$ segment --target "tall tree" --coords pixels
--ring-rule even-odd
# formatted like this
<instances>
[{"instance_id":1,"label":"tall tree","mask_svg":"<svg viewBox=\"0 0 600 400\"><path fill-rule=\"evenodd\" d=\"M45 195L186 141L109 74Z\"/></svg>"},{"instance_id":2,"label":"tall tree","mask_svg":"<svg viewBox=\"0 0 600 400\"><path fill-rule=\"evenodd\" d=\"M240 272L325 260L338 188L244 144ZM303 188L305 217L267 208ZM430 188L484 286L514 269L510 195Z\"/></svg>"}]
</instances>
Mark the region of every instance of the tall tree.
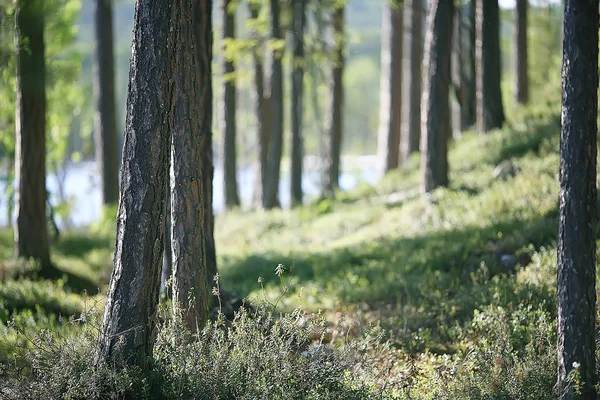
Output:
<instances>
[{"instance_id":1,"label":"tall tree","mask_svg":"<svg viewBox=\"0 0 600 400\"><path fill-rule=\"evenodd\" d=\"M188 327L195 331L202 329L208 316L209 284L209 272L207 263L212 231L212 218L207 216L211 211L212 205L207 197L211 192L212 181L207 179L205 173L212 173L212 158L206 155L211 153L212 77L211 72L212 50L212 29L211 16L212 0L185 0L186 6L180 10L181 15L174 15L179 24L176 53L177 74L175 78L175 88L176 94L172 145L171 202L173 266L173 298L176 312L183 312L183 317ZM183 13L191 13L192 17L186 17Z\"/></svg>"},{"instance_id":2,"label":"tall tree","mask_svg":"<svg viewBox=\"0 0 600 400\"><path fill-rule=\"evenodd\" d=\"M456 16L456 22L454 25L454 59L452 63L452 82L455 96L460 108L460 130L466 130L476 124L476 102L475 31L475 4L476 0L470 0L467 4L463 4L458 8Z\"/></svg>"},{"instance_id":3,"label":"tall tree","mask_svg":"<svg viewBox=\"0 0 600 400\"><path fill-rule=\"evenodd\" d=\"M306 20L306 0L298 0L293 3L293 25L292 29L293 45L293 54L294 58L293 62L292 81L292 108L291 112L292 120L291 172L291 197L292 205L302 205L303 199L302 183L303 165L303 136L302 132L303 110L304 72L306 63L304 57L304 39Z\"/></svg>"},{"instance_id":4,"label":"tall tree","mask_svg":"<svg viewBox=\"0 0 600 400\"><path fill-rule=\"evenodd\" d=\"M40 275L51 278L58 272L53 266L50 259L46 218L46 141L45 137L46 125L46 77L44 46L44 2L40 0L20 0L16 2L15 27L15 39L17 52L16 61L16 85L17 89L16 112L16 137L15 162L16 180L18 185L16 205L17 223L14 232L16 257L34 258L41 264Z\"/></svg>"},{"instance_id":5,"label":"tall tree","mask_svg":"<svg viewBox=\"0 0 600 400\"><path fill-rule=\"evenodd\" d=\"M117 233L113 272L111 277L98 348L97 361L103 362L121 351L130 363L143 364L152 351L155 328L155 315L160 289L160 262L164 244L165 210L165 194L167 185L173 114L176 93L173 89L174 81L172 75L177 66L174 52L180 29L172 20L180 15L188 16L182 6L192 0L138 0L136 6L127 105L127 113L121 176L121 187L117 223Z\"/></svg>"},{"instance_id":6,"label":"tall tree","mask_svg":"<svg viewBox=\"0 0 600 400\"><path fill-rule=\"evenodd\" d=\"M96 55L94 67L95 70L93 84L96 101L95 131L96 160L100 167L103 199L103 204L115 204L118 200L118 153L114 79L114 61L112 11L112 0L95 0L95 23L96 45Z\"/></svg>"},{"instance_id":7,"label":"tall tree","mask_svg":"<svg viewBox=\"0 0 600 400\"><path fill-rule=\"evenodd\" d=\"M237 175L236 146L236 92L235 69L234 61L226 56L224 58L224 93L221 105L224 129L224 175L225 197L225 204L227 208L231 208L239 206L240 202L238 194ZM231 8L236 4L231 0L222 0L221 4L223 16L223 34L225 45L235 38L235 8Z\"/></svg>"},{"instance_id":8,"label":"tall tree","mask_svg":"<svg viewBox=\"0 0 600 400\"><path fill-rule=\"evenodd\" d=\"M270 88L265 94L265 78L263 57L264 53L264 44L257 31L253 31L252 35L257 42L256 50L252 52L254 67L254 74L252 95L256 106L256 112L258 155L258 170L256 175L255 188L255 201L257 206L262 206L266 188L268 160L268 142L270 134L270 126L272 115L271 111L270 92ZM248 2L251 19L258 21L260 13L260 3L256 2Z\"/></svg>"},{"instance_id":9,"label":"tall tree","mask_svg":"<svg viewBox=\"0 0 600 400\"><path fill-rule=\"evenodd\" d=\"M403 66L403 96L405 100L402 106L401 131L401 150L400 161L402 162L408 159L409 155L419 151L421 115L421 93L423 46L422 34L423 26L423 0L404 0L404 49L405 47Z\"/></svg>"},{"instance_id":10,"label":"tall tree","mask_svg":"<svg viewBox=\"0 0 600 400\"><path fill-rule=\"evenodd\" d=\"M266 176L266 182L262 182L265 188L265 192L263 196L263 207L269 209L280 206L279 195L280 168L283 149L283 90L282 63L281 59L282 55L282 51L274 51L272 59L270 101L271 107L271 121L269 138L268 143L268 156ZM279 0L270 0L271 30L271 37L275 40L283 40L283 31L280 26L280 7Z\"/></svg>"},{"instance_id":11,"label":"tall tree","mask_svg":"<svg viewBox=\"0 0 600 400\"><path fill-rule=\"evenodd\" d=\"M477 101L477 130L482 133L502 126L505 120L500 83L501 83L500 23L498 0L476 0L476 79Z\"/></svg>"},{"instance_id":12,"label":"tall tree","mask_svg":"<svg viewBox=\"0 0 600 400\"><path fill-rule=\"evenodd\" d=\"M422 104L421 172L422 178L422 192L427 193L438 187L446 185L448 181L447 144L451 134L451 123L449 101L450 69L452 28L454 11L454 2L446 0L432 0L431 5L425 42L425 60L423 80L424 86Z\"/></svg>"},{"instance_id":13,"label":"tall tree","mask_svg":"<svg viewBox=\"0 0 600 400\"><path fill-rule=\"evenodd\" d=\"M332 84L332 97L331 116L329 138L329 146L328 165L325 192L332 196L339 187L340 161L341 155L343 124L343 105L344 101L343 78L345 60L344 53L345 49L344 6L340 5L334 10L333 21L333 28L335 40L335 54L333 59Z\"/></svg>"},{"instance_id":14,"label":"tall tree","mask_svg":"<svg viewBox=\"0 0 600 400\"><path fill-rule=\"evenodd\" d=\"M394 169L398 168L400 160L400 149L402 102L402 89L403 17L402 8L396 0L388 0L383 8L381 48L380 110L379 120L378 147L379 158L383 161L383 170L385 174Z\"/></svg>"},{"instance_id":15,"label":"tall tree","mask_svg":"<svg viewBox=\"0 0 600 400\"><path fill-rule=\"evenodd\" d=\"M598 54L599 6L597 0L566 0L564 8L564 29L562 75L562 111L559 213L558 274L558 387L560 399L597 399L596 387L597 381L595 362L596 270L597 192L596 183L598 90ZM577 380L568 380L571 373L576 373Z\"/></svg>"},{"instance_id":16,"label":"tall tree","mask_svg":"<svg viewBox=\"0 0 600 400\"><path fill-rule=\"evenodd\" d=\"M527 29L528 0L516 0L515 34L515 98L518 104L524 104L528 102L529 98L528 60Z\"/></svg>"}]
</instances>

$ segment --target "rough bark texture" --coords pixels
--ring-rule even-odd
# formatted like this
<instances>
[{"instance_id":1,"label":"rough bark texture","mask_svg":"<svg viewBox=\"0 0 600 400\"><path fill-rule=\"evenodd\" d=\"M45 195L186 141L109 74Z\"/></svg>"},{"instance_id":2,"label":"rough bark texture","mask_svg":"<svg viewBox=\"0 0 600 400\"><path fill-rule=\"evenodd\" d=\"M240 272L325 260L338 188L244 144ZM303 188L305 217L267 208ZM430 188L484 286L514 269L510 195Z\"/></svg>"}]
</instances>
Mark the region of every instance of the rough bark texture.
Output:
<instances>
[{"instance_id":1,"label":"rough bark texture","mask_svg":"<svg viewBox=\"0 0 600 400\"><path fill-rule=\"evenodd\" d=\"M439 0L432 0L431 5L425 42L425 60L423 80L424 86L422 104L422 121L421 160L422 192L427 193L440 186L445 186L448 182L447 144L451 134L451 126L449 100L451 45L452 29L454 9L453 1Z\"/></svg>"},{"instance_id":2,"label":"rough bark texture","mask_svg":"<svg viewBox=\"0 0 600 400\"><path fill-rule=\"evenodd\" d=\"M195 331L202 329L207 318L209 293L208 249L210 245L209 233L213 219L209 215L211 206L207 198L211 184L205 175L211 167L208 163L207 153L211 148L212 81L211 71L212 49L211 0L183 0L185 6L177 13L173 14L174 20L178 21L176 54L177 72L175 79L175 88L176 96L172 148L171 179L171 202L173 269L173 299L176 313L183 312L182 316L188 327Z\"/></svg>"},{"instance_id":3,"label":"rough bark texture","mask_svg":"<svg viewBox=\"0 0 600 400\"><path fill-rule=\"evenodd\" d=\"M500 20L498 0L473 0L477 2L476 9L476 79L477 101L477 126L479 133L487 132L493 129L502 127L505 119L502 99L501 86Z\"/></svg>"},{"instance_id":4,"label":"rough bark texture","mask_svg":"<svg viewBox=\"0 0 600 400\"><path fill-rule=\"evenodd\" d=\"M52 265L50 260L46 219L46 151L45 147L46 111L44 42L44 13L42 0L29 1L19 0L16 4L15 27L15 38L17 51L16 62L17 93L16 104L16 122L15 177L18 186L16 204L17 223L14 231L15 253L16 257L33 258L41 264L41 275L47 277L56 275L56 270Z\"/></svg>"},{"instance_id":5,"label":"rough bark texture","mask_svg":"<svg viewBox=\"0 0 600 400\"><path fill-rule=\"evenodd\" d=\"M402 89L403 17L402 8L394 1L388 1L383 8L381 52L380 110L378 140L378 151L384 173L399 167L400 157L401 120L402 108Z\"/></svg>"},{"instance_id":6,"label":"rough bark texture","mask_svg":"<svg viewBox=\"0 0 600 400\"><path fill-rule=\"evenodd\" d=\"M302 181L303 167L303 136L302 132L303 116L304 71L306 62L304 58L304 35L306 20L306 0L296 0L293 5L293 25L292 29L294 64L292 75L292 108L291 112L292 120L291 174L291 200L292 206L302 205L303 201Z\"/></svg>"},{"instance_id":7,"label":"rough bark texture","mask_svg":"<svg viewBox=\"0 0 600 400\"><path fill-rule=\"evenodd\" d=\"M155 332L155 315L160 289L160 263L164 246L165 208L165 195L169 164L173 109L175 101L172 72L176 67L176 61L173 56L175 30L171 20L171 10L180 7L181 1L161 0L138 0L136 7L127 106L127 114L121 174L121 185L117 224L116 246L113 271L110 282L103 323L100 334L97 361L102 362L113 357L118 350L132 363L143 364L152 351Z\"/></svg>"},{"instance_id":8,"label":"rough bark texture","mask_svg":"<svg viewBox=\"0 0 600 400\"><path fill-rule=\"evenodd\" d=\"M463 131L472 127L476 122L476 117L475 46L475 0L472 0L466 5L461 6L457 11L457 19L454 25L454 34L455 32L453 47L455 51L452 69L453 76L452 78L455 97L460 107L460 129Z\"/></svg>"},{"instance_id":9,"label":"rough bark texture","mask_svg":"<svg viewBox=\"0 0 600 400\"><path fill-rule=\"evenodd\" d=\"M562 112L559 215L558 272L558 380L559 399L596 399L597 395L594 386L597 382L595 371L595 319L596 311L595 266L597 215L596 165L597 161L598 65L598 50L599 8L597 0L565 0L565 9L562 75ZM577 372L581 395L577 395L574 386L569 384L568 377L575 368L574 363L578 363Z\"/></svg>"},{"instance_id":10,"label":"rough bark texture","mask_svg":"<svg viewBox=\"0 0 600 400\"><path fill-rule=\"evenodd\" d=\"M113 204L118 202L118 167L118 157L119 151L117 141L114 77L114 60L112 18L112 0L95 0L95 17L96 55L94 69L94 90L96 101L95 132L96 160L100 168L103 200L103 204Z\"/></svg>"},{"instance_id":11,"label":"rough bark texture","mask_svg":"<svg viewBox=\"0 0 600 400\"><path fill-rule=\"evenodd\" d=\"M516 7L515 32L515 99L517 103L524 104L528 102L529 98L528 60L527 29L528 0L516 0Z\"/></svg>"},{"instance_id":12,"label":"rough bark texture","mask_svg":"<svg viewBox=\"0 0 600 400\"><path fill-rule=\"evenodd\" d=\"M283 84L281 54L273 54L272 61L271 92L270 96L271 114L272 115L268 143L268 158L267 163L268 167L266 172L265 192L263 196L263 208L270 209L280 206L279 196L280 167L283 150ZM270 0L271 28L271 38L278 40L283 40L283 31L280 26L280 7L279 0Z\"/></svg>"},{"instance_id":13,"label":"rough bark texture","mask_svg":"<svg viewBox=\"0 0 600 400\"><path fill-rule=\"evenodd\" d=\"M329 139L328 169L325 191L329 196L333 195L339 186L340 163L342 143L343 121L343 105L344 101L343 80L343 76L345 60L344 52L345 48L344 7L340 7L334 10L333 23L333 29L335 37L336 47L336 52L333 60L334 64L332 75L332 98L331 117Z\"/></svg>"},{"instance_id":14,"label":"rough bark texture","mask_svg":"<svg viewBox=\"0 0 600 400\"><path fill-rule=\"evenodd\" d=\"M406 161L411 153L419 151L421 129L421 96L422 82L423 32L423 4L422 0L404 0L404 37L403 86L403 96L405 100L402 106L401 131L401 162Z\"/></svg>"},{"instance_id":15,"label":"rough bark texture","mask_svg":"<svg viewBox=\"0 0 600 400\"><path fill-rule=\"evenodd\" d=\"M225 204L227 208L239 207L240 203L238 193L237 177L236 136L236 82L234 77L235 71L234 61L224 58L224 71L225 75L224 86L224 94L221 105L223 119L224 133L224 170ZM230 40L235 38L235 14L229 10L232 0L222 0L223 26L223 37Z\"/></svg>"}]
</instances>

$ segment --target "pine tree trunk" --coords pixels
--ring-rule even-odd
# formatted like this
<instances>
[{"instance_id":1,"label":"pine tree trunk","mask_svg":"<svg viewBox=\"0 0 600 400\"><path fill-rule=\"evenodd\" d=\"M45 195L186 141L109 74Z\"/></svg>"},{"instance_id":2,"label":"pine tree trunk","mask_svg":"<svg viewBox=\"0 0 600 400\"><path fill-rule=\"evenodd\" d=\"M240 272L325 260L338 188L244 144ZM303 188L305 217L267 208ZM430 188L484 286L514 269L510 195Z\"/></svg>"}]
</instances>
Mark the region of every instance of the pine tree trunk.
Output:
<instances>
[{"instance_id":1,"label":"pine tree trunk","mask_svg":"<svg viewBox=\"0 0 600 400\"><path fill-rule=\"evenodd\" d=\"M165 208L165 195L168 179L173 111L177 92L173 91L172 71L176 70L177 65L174 56L175 38L178 31L170 15L180 10L182 1L162 0L138 0L136 7L127 106L127 114L121 175L121 186L117 224L117 234L114 267L110 282L98 347L97 362L104 362L120 351L131 364L144 364L147 357L151 355L155 333L155 315L160 291L160 263L164 246Z\"/></svg>"},{"instance_id":2,"label":"pine tree trunk","mask_svg":"<svg viewBox=\"0 0 600 400\"><path fill-rule=\"evenodd\" d=\"M476 11L476 79L477 101L477 127L479 132L483 133L497 128L501 128L505 119L502 100L501 85L500 25L498 0L477 0Z\"/></svg>"},{"instance_id":3,"label":"pine tree trunk","mask_svg":"<svg viewBox=\"0 0 600 400\"><path fill-rule=\"evenodd\" d=\"M343 106L344 100L343 81L344 63L345 65L344 52L345 45L344 12L344 6L335 9L333 19L333 28L336 45L336 52L333 60L334 64L332 75L332 101L329 144L328 171L326 185L326 193L331 197L339 188L340 162L341 155L343 124Z\"/></svg>"},{"instance_id":4,"label":"pine tree trunk","mask_svg":"<svg viewBox=\"0 0 600 400\"><path fill-rule=\"evenodd\" d=\"M291 174L291 200L292 206L302 205L303 201L302 181L303 169L303 136L302 132L303 118L304 71L305 67L304 50L304 36L306 20L305 0L299 0L293 3L293 50L294 56L292 78L292 108L291 112L292 120Z\"/></svg>"},{"instance_id":5,"label":"pine tree trunk","mask_svg":"<svg viewBox=\"0 0 600 400\"><path fill-rule=\"evenodd\" d=\"M517 0L516 3L515 40L515 97L518 104L526 104L529 99L528 59L527 26L528 0Z\"/></svg>"},{"instance_id":6,"label":"pine tree trunk","mask_svg":"<svg viewBox=\"0 0 600 400\"><path fill-rule=\"evenodd\" d=\"M595 388L597 381L595 362L596 270L597 192L596 184L598 89L598 52L599 7L597 0L565 0L565 8L562 77L562 113L559 212L558 273L558 381L559 399L596 399L597 394ZM579 389L570 384L568 378L572 372L576 372ZM575 394L578 389L582 395Z\"/></svg>"},{"instance_id":7,"label":"pine tree trunk","mask_svg":"<svg viewBox=\"0 0 600 400\"><path fill-rule=\"evenodd\" d=\"M256 113L258 156L258 165L255 184L255 204L261 208L266 190L266 179L268 147L268 141L269 137L271 116L269 99L265 95L264 90L265 82L263 62L260 51L265 49L261 42L253 52L254 72L254 82L252 94L256 108ZM252 20L258 20L260 9L257 3L248 3L250 13ZM253 36L260 42L257 32L253 32Z\"/></svg>"},{"instance_id":8,"label":"pine tree trunk","mask_svg":"<svg viewBox=\"0 0 600 400\"><path fill-rule=\"evenodd\" d=\"M20 0L16 2L15 37L17 51L16 62L16 85L17 89L16 110L16 121L15 178L18 186L16 204L17 223L14 232L16 257L33 258L41 264L40 274L45 277L55 277L58 272L53 266L50 259L46 217L46 150L45 146L46 110L44 36L44 12L42 0L28 1Z\"/></svg>"},{"instance_id":9,"label":"pine tree trunk","mask_svg":"<svg viewBox=\"0 0 600 400\"><path fill-rule=\"evenodd\" d=\"M401 150L400 161L405 162L412 153L419 151L421 131L421 105L422 73L423 43L422 37L423 21L423 4L422 0L404 0L404 49L405 47L403 66L403 96L405 100L402 106L401 131Z\"/></svg>"},{"instance_id":10,"label":"pine tree trunk","mask_svg":"<svg viewBox=\"0 0 600 400\"><path fill-rule=\"evenodd\" d=\"M270 97L271 111L272 115L270 128L271 130L268 142L268 158L267 163L268 167L266 172L265 193L263 197L263 208L270 209L280 206L279 195L280 168L283 149L283 84L281 54L273 54L272 61L271 92ZM271 22L272 22L271 37L277 40L282 40L284 36L280 27L280 9L279 0L270 0Z\"/></svg>"},{"instance_id":11,"label":"pine tree trunk","mask_svg":"<svg viewBox=\"0 0 600 400\"><path fill-rule=\"evenodd\" d=\"M461 6L457 13L457 19L455 25L455 40L454 47L456 50L455 58L453 62L453 81L456 100L459 104L460 108L460 130L464 131L472 127L476 122L476 114L475 41L475 0L471 0L469 4Z\"/></svg>"},{"instance_id":12,"label":"pine tree trunk","mask_svg":"<svg viewBox=\"0 0 600 400\"><path fill-rule=\"evenodd\" d=\"M208 215L212 206L207 198L213 183L204 175L212 170L207 153L211 154L212 78L211 68L212 50L211 0L185 0L186 6L179 15L173 16L179 23L176 54L177 71L175 89L177 94L175 109L172 147L171 200L173 267L173 299L176 313L183 312L182 316L188 327L194 331L202 329L208 317L209 279L208 261L212 220Z\"/></svg>"},{"instance_id":13,"label":"pine tree trunk","mask_svg":"<svg viewBox=\"0 0 600 400\"><path fill-rule=\"evenodd\" d=\"M402 8L394 1L388 0L383 9L381 52L380 110L379 120L378 147L379 158L383 161L383 171L386 173L399 167L400 157L400 149L402 102L402 63L403 17Z\"/></svg>"},{"instance_id":14,"label":"pine tree trunk","mask_svg":"<svg viewBox=\"0 0 600 400\"><path fill-rule=\"evenodd\" d=\"M116 113L115 104L113 35L112 26L112 0L95 0L95 16L96 52L94 80L94 90L96 99L95 132L96 160L99 165L101 174L103 204L116 204L118 200L118 176L119 172L118 157L119 151L117 143Z\"/></svg>"},{"instance_id":15,"label":"pine tree trunk","mask_svg":"<svg viewBox=\"0 0 600 400\"><path fill-rule=\"evenodd\" d=\"M236 93L235 66L233 61L225 58L224 63L224 94L221 107L222 109L224 132L224 170L225 202L226 208L232 208L240 205L238 193L237 177L236 144ZM229 11L232 0L222 0L223 24L223 36L225 40L230 40L235 38L235 14Z\"/></svg>"},{"instance_id":16,"label":"pine tree trunk","mask_svg":"<svg viewBox=\"0 0 600 400\"><path fill-rule=\"evenodd\" d=\"M439 0L432 0L431 5L425 43L425 60L423 80L422 119L421 163L422 191L428 193L438 187L448 185L447 143L451 135L451 123L449 101L451 47L452 29L454 10L453 1Z\"/></svg>"}]
</instances>

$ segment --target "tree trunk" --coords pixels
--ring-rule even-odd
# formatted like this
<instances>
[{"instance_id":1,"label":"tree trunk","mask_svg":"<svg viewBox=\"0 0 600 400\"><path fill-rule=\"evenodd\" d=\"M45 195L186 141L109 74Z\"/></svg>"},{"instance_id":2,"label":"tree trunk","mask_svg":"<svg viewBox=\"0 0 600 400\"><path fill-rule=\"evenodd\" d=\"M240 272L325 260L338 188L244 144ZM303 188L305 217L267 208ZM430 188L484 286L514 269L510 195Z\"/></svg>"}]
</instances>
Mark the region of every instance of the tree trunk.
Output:
<instances>
[{"instance_id":1,"label":"tree trunk","mask_svg":"<svg viewBox=\"0 0 600 400\"><path fill-rule=\"evenodd\" d=\"M143 364L152 351L155 333L155 316L160 287L160 263L164 245L165 209L165 196L169 165L173 110L178 93L173 90L174 82L172 76L177 67L174 51L178 30L172 21L171 14L180 11L182 0L138 0L136 7L127 106L127 115L121 176L121 186L117 224L117 233L113 272L111 277L99 342L97 361L102 362L121 352L131 364Z\"/></svg>"},{"instance_id":2,"label":"tree trunk","mask_svg":"<svg viewBox=\"0 0 600 400\"><path fill-rule=\"evenodd\" d=\"M254 37L259 43L258 48L253 51L254 73L254 89L252 93L256 107L256 112L258 156L258 165L255 184L255 203L258 207L262 206L266 188L266 179L268 147L268 142L270 130L269 126L271 120L270 103L264 92L265 82L263 64L263 59L260 53L264 53L264 47L261 40L256 32L252 32ZM260 11L259 4L248 2L251 19L258 20Z\"/></svg>"},{"instance_id":3,"label":"tree trunk","mask_svg":"<svg viewBox=\"0 0 600 400\"><path fill-rule=\"evenodd\" d=\"M559 212L558 273L558 381L559 399L596 399L597 394L595 388L597 381L595 365L596 268L597 192L596 188L598 87L598 51L599 8L597 0L565 0L565 8L562 77L562 113ZM578 375L575 384L567 379L574 371Z\"/></svg>"},{"instance_id":4,"label":"tree trunk","mask_svg":"<svg viewBox=\"0 0 600 400\"><path fill-rule=\"evenodd\" d=\"M505 119L503 108L501 89L501 63L500 40L500 24L498 0L477 0L476 11L476 79L477 101L477 127L479 132L483 133L497 128L501 128Z\"/></svg>"},{"instance_id":5,"label":"tree trunk","mask_svg":"<svg viewBox=\"0 0 600 400\"><path fill-rule=\"evenodd\" d=\"M272 118L270 127L271 131L268 143L268 158L267 162L268 168L266 172L265 192L263 198L263 208L270 209L280 206L279 195L280 167L283 150L283 91L281 54L274 52L272 60L271 93L270 98ZM276 40L283 40L283 32L280 26L280 9L279 0L270 0L272 29L271 30L271 37Z\"/></svg>"},{"instance_id":6,"label":"tree trunk","mask_svg":"<svg viewBox=\"0 0 600 400\"><path fill-rule=\"evenodd\" d=\"M99 166L101 174L103 204L115 204L118 200L118 168L118 156L115 99L114 76L114 59L112 21L112 0L95 0L95 17L96 51L94 82L94 91L96 99L95 131L96 160Z\"/></svg>"},{"instance_id":7,"label":"tree trunk","mask_svg":"<svg viewBox=\"0 0 600 400\"><path fill-rule=\"evenodd\" d=\"M45 147L46 109L44 43L44 12L42 0L28 1L20 0L16 2L15 29L15 38L17 51L16 62L16 85L17 89L16 110L16 134L15 167L16 179L18 187L16 205L17 224L14 232L15 252L16 257L33 258L41 264L41 276L50 278L56 276L58 272L53 266L50 259L46 217L46 151Z\"/></svg>"},{"instance_id":8,"label":"tree trunk","mask_svg":"<svg viewBox=\"0 0 600 400\"><path fill-rule=\"evenodd\" d=\"M240 205L237 181L236 140L236 88L235 67L233 60L229 60L224 56L224 94L221 106L222 110L224 130L224 175L225 197L225 204L228 209L236 207ZM225 40L231 40L235 38L235 13L229 10L232 0L222 0L223 24L223 36Z\"/></svg>"},{"instance_id":9,"label":"tree trunk","mask_svg":"<svg viewBox=\"0 0 600 400\"><path fill-rule=\"evenodd\" d=\"M188 5L176 19L179 23L179 36L177 37L176 62L178 66L175 87L177 94L174 119L171 172L171 202L173 265L173 290L174 314L183 313L182 318L190 329L197 331L203 328L208 316L209 287L208 252L211 241L209 237L212 221L210 210L212 206L207 198L207 194L211 193L211 182L205 175L213 168L207 154L211 154L212 77L211 72L212 50L211 0L193 0L185 0Z\"/></svg>"},{"instance_id":10,"label":"tree trunk","mask_svg":"<svg viewBox=\"0 0 600 400\"><path fill-rule=\"evenodd\" d=\"M515 97L518 104L526 104L529 99L528 59L527 28L527 22L528 0L517 0L516 3L515 40Z\"/></svg>"},{"instance_id":11,"label":"tree trunk","mask_svg":"<svg viewBox=\"0 0 600 400\"><path fill-rule=\"evenodd\" d=\"M172 250L170 238L171 238L171 208L170 204L171 200L170 191L170 180L167 185L165 200L165 213L166 217L165 222L165 238L163 256L161 275L161 290L164 289L166 293L166 298L172 299L172 286L167 288L167 283L172 275Z\"/></svg>"},{"instance_id":12,"label":"tree trunk","mask_svg":"<svg viewBox=\"0 0 600 400\"><path fill-rule=\"evenodd\" d=\"M335 8L333 19L333 27L336 45L336 49L333 61L334 63L332 75L332 101L329 144L328 171L326 185L326 193L331 197L339 187L340 161L341 155L343 124L343 104L344 100L343 83L345 41L344 16L344 7Z\"/></svg>"},{"instance_id":13,"label":"tree trunk","mask_svg":"<svg viewBox=\"0 0 600 400\"><path fill-rule=\"evenodd\" d=\"M422 104L422 123L421 160L422 192L427 193L438 187L448 185L447 143L451 135L451 126L449 100L452 25L454 12L454 1L440 0L432 0L431 5L426 35L425 50L425 61L423 81L424 85Z\"/></svg>"},{"instance_id":14,"label":"tree trunk","mask_svg":"<svg viewBox=\"0 0 600 400\"><path fill-rule=\"evenodd\" d=\"M383 173L399 168L400 156L401 120L402 106L402 64L403 17L402 8L393 0L388 0L383 9L381 51L380 107L378 141L378 149L379 157L383 162Z\"/></svg>"},{"instance_id":15,"label":"tree trunk","mask_svg":"<svg viewBox=\"0 0 600 400\"><path fill-rule=\"evenodd\" d=\"M304 38L306 19L305 0L299 0L293 3L293 50L294 56L292 78L292 137L291 160L291 200L292 206L302 205L303 201L302 181L303 167L303 136L302 132L303 114L303 106L304 72L306 62L304 58Z\"/></svg>"},{"instance_id":16,"label":"tree trunk","mask_svg":"<svg viewBox=\"0 0 600 400\"><path fill-rule=\"evenodd\" d=\"M423 24L423 4L422 0L404 0L404 21L405 29L404 46L406 50L404 54L403 69L404 78L403 91L403 96L405 100L402 105L401 132L401 150L400 161L405 162L412 153L419 151L419 146L421 131L421 108L422 68L423 46L422 34Z\"/></svg>"},{"instance_id":17,"label":"tree trunk","mask_svg":"<svg viewBox=\"0 0 600 400\"><path fill-rule=\"evenodd\" d=\"M452 78L455 96L460 108L460 126L461 132L470 128L476 123L476 117L475 48L475 0L471 0L469 4L461 6L457 12L457 20L455 24L455 41L454 45L455 53L455 57L453 63L453 76Z\"/></svg>"}]
</instances>

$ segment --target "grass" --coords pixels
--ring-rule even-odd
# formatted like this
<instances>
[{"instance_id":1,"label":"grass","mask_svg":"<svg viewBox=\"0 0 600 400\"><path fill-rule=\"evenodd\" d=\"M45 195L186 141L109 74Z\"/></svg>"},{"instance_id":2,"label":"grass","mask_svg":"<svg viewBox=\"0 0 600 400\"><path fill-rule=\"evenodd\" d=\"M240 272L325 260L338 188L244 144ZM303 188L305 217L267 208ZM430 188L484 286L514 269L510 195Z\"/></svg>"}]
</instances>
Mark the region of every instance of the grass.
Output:
<instances>
[{"instance_id":1,"label":"grass","mask_svg":"<svg viewBox=\"0 0 600 400\"><path fill-rule=\"evenodd\" d=\"M545 105L522 112L503 129L484 135L468 133L450 145L450 185L425 198L419 194L418 155L410 159L405 168L388 175L376 186L361 185L356 190L291 211L231 212L216 218L216 240L222 286L255 303L265 299L287 312L277 325L295 319L298 307L310 315L322 310L335 348L345 349L349 339L360 358L338 358L339 363L351 361L374 373L370 382L356 382L344 375L353 368L335 369L333 386L319 386L325 378L317 366L288 361L297 351L280 341L281 331L266 334L242 316L231 336L221 337L218 327L181 350L171 348L161 341L153 378L139 372L101 372L120 384L141 388L139 393L152 393L152 379L182 396L204 388L214 397L255 398L261 394L293 399L308 390L307 382L317 380L314 398L330 398L331 393L358 398L374 396L373 385L393 397L417 399L462 398L517 399L554 397L553 388L556 378L556 259L559 147L559 118ZM58 322L58 315L78 314L86 309L88 300L77 280L49 283L8 277L0 285L0 322L6 325L11 318L34 332L46 327L68 333L74 330ZM67 235L54 245L52 256L60 269L99 287L107 282L111 267L113 222L109 218L90 231ZM84 364L91 341L79 345L77 385L86 390L103 390ZM12 244L9 232L0 232L0 257L8 259ZM501 162L511 162L514 175L494 179L494 170ZM19 343L18 336L4 326L9 350ZM256 385L245 379L253 360L265 369L252 372ZM222 379L212 371L210 365L222 365ZM160 330L165 337L177 333L167 326ZM276 277L275 268L283 263L285 274ZM15 263L5 262L5 270L16 269ZM68 360L59 359L56 365L71 365ZM229 392L218 393L221 383ZM218 349L226 340L228 351Z\"/></svg>"}]
</instances>

